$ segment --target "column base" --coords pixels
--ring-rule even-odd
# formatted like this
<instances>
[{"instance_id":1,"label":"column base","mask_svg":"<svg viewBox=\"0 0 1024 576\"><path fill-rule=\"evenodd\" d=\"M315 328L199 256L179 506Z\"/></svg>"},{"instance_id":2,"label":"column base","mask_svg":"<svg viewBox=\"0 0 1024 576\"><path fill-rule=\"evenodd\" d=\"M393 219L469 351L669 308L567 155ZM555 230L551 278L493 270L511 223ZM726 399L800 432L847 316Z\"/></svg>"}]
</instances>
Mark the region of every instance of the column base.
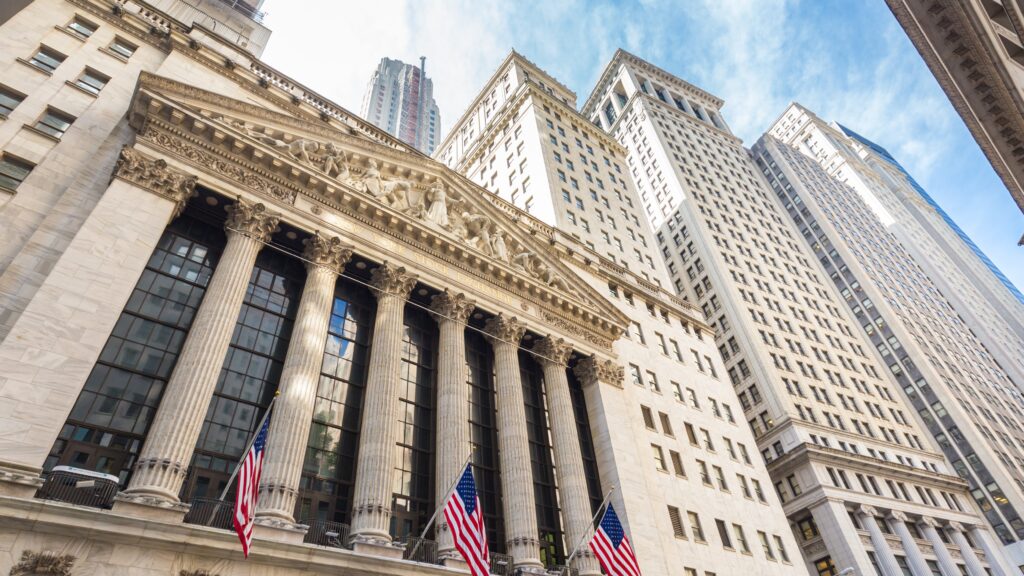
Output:
<instances>
[{"instance_id":1,"label":"column base","mask_svg":"<svg viewBox=\"0 0 1024 576\"><path fill-rule=\"evenodd\" d=\"M254 537L266 540L292 544L301 544L308 529L306 525L291 523L275 518L266 518L256 517L254 520Z\"/></svg>"},{"instance_id":2,"label":"column base","mask_svg":"<svg viewBox=\"0 0 1024 576\"><path fill-rule=\"evenodd\" d=\"M404 553L404 546L394 544L386 539L367 536L357 536L352 538L352 550L357 553L386 558L402 560Z\"/></svg>"},{"instance_id":3,"label":"column base","mask_svg":"<svg viewBox=\"0 0 1024 576\"><path fill-rule=\"evenodd\" d=\"M127 515L148 520L170 523L182 523L190 506L184 503L146 495L139 495L122 492L116 496L112 510L114 513Z\"/></svg>"},{"instance_id":4,"label":"column base","mask_svg":"<svg viewBox=\"0 0 1024 576\"><path fill-rule=\"evenodd\" d=\"M0 496L6 496L18 498L32 498L44 482L40 475L41 469L33 467L22 466L10 463L1 463L0 468Z\"/></svg>"},{"instance_id":5,"label":"column base","mask_svg":"<svg viewBox=\"0 0 1024 576\"><path fill-rule=\"evenodd\" d=\"M447 556L441 560L441 564L446 567L452 569L465 572L469 572L469 566L464 560L458 552L454 552L454 554Z\"/></svg>"}]
</instances>

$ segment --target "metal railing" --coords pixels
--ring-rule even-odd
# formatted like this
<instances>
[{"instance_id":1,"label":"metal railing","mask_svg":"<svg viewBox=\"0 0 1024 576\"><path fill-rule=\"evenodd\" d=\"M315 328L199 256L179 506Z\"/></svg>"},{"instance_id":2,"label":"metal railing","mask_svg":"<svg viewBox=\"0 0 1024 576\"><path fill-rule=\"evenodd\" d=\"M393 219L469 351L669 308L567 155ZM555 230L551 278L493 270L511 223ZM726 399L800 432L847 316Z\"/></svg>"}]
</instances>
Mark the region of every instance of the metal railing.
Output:
<instances>
[{"instance_id":1,"label":"metal railing","mask_svg":"<svg viewBox=\"0 0 1024 576\"><path fill-rule=\"evenodd\" d=\"M70 467L58 466L53 469L37 492L36 497L42 499L64 502L77 505L103 509L112 509L114 498L119 490L119 482L116 476L75 469Z\"/></svg>"},{"instance_id":2,"label":"metal railing","mask_svg":"<svg viewBox=\"0 0 1024 576\"><path fill-rule=\"evenodd\" d=\"M494 575L499 576L513 576L513 560L511 555L491 552L490 556L491 564L490 572Z\"/></svg>"},{"instance_id":3,"label":"metal railing","mask_svg":"<svg viewBox=\"0 0 1024 576\"><path fill-rule=\"evenodd\" d=\"M438 564L438 546L436 541L409 536L405 542L405 549L403 553L403 560L433 564Z\"/></svg>"},{"instance_id":4,"label":"metal railing","mask_svg":"<svg viewBox=\"0 0 1024 576\"><path fill-rule=\"evenodd\" d=\"M352 547L348 544L350 527L349 525L335 522L311 519L304 519L301 523L307 525L308 529L304 538L304 542L320 546L349 549Z\"/></svg>"},{"instance_id":5,"label":"metal railing","mask_svg":"<svg viewBox=\"0 0 1024 576\"><path fill-rule=\"evenodd\" d=\"M190 503L190 508L184 519L184 523L228 530L233 530L233 514L234 502L204 498L193 498Z\"/></svg>"}]
</instances>

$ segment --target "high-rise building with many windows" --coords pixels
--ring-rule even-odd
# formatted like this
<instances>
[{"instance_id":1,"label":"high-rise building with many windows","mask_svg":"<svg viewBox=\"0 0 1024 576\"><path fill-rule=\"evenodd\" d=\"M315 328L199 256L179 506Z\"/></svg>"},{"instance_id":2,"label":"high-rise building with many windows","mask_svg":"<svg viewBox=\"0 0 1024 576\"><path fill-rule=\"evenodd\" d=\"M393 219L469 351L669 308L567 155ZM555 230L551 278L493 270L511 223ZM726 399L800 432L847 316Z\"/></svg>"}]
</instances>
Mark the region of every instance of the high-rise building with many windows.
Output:
<instances>
[{"instance_id":1,"label":"high-rise building with many windows","mask_svg":"<svg viewBox=\"0 0 1024 576\"><path fill-rule=\"evenodd\" d=\"M364 118L385 131L428 155L432 154L437 144L440 133L440 113L433 96L433 83L425 71L426 57L421 57L419 66L384 57L373 74L365 92L361 111Z\"/></svg>"},{"instance_id":2,"label":"high-rise building with many windows","mask_svg":"<svg viewBox=\"0 0 1024 576\"><path fill-rule=\"evenodd\" d=\"M887 369L893 374L909 403L959 476L968 481L971 494L1017 566L1024 563L1019 551L1024 533L1024 522L1019 515L1024 498L1024 396L1003 371L914 256L856 190L828 173L817 161L816 147L799 137L800 149L766 135L753 148L755 161L800 232L832 280ZM779 126L810 113L795 103L780 117ZM834 126L827 134L843 146L842 133Z\"/></svg>"},{"instance_id":3,"label":"high-rise building with many windows","mask_svg":"<svg viewBox=\"0 0 1024 576\"><path fill-rule=\"evenodd\" d=\"M592 287L604 291L612 304L629 319L628 333L614 344L627 383L617 395L598 388L608 409L591 420L602 425L595 449L605 488L616 486L612 499L622 516L645 575L730 573L801 574L805 571L795 553L796 543L741 413L703 313L671 293L668 276L628 171L623 147L577 112L574 92L514 51L502 63L438 149L436 157L486 189L553 226ZM614 473L604 474L603 462L616 462Z\"/></svg>"},{"instance_id":4,"label":"high-rise building with many windows","mask_svg":"<svg viewBox=\"0 0 1024 576\"><path fill-rule=\"evenodd\" d=\"M635 180L644 211L657 226L657 239L676 291L700 308L714 328L728 379L733 384L809 568L814 574L835 575L850 567L858 574L932 574L983 573L979 562L988 561L993 572L1006 571L1001 549L969 498L966 483L951 471L898 392L895 379L876 357L815 255L811 252L740 141L720 117L721 100L655 66L620 49L606 68L581 113L614 137L626 149L629 174ZM971 545L985 549L981 555Z\"/></svg>"},{"instance_id":5,"label":"high-rise building with many windows","mask_svg":"<svg viewBox=\"0 0 1024 576\"><path fill-rule=\"evenodd\" d=\"M962 319L1018 387L1024 387L1024 296L956 224L891 154L882 147L838 123L828 123L799 105L791 105L767 133L787 144L799 148L815 160L831 175L854 189L914 257L947 299L953 311Z\"/></svg>"}]
</instances>

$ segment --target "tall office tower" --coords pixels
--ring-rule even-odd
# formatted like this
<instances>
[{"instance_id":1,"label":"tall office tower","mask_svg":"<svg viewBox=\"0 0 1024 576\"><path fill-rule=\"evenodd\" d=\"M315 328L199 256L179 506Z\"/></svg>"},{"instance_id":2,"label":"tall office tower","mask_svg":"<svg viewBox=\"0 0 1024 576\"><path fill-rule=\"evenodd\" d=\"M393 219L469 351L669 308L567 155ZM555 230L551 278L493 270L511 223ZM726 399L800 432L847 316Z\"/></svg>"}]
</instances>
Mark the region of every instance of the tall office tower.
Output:
<instances>
[{"instance_id":1,"label":"tall office tower","mask_svg":"<svg viewBox=\"0 0 1024 576\"><path fill-rule=\"evenodd\" d=\"M657 237L677 290L702 308L716 332L727 375L735 388L811 572L831 576L851 567L859 574L959 574L961 569L982 575L979 555L963 536L968 533L994 571L1002 571L1001 549L974 508L963 480L951 473L907 409L889 372L878 362L814 255L797 238L798 233L739 141L719 117L721 101L651 64L619 50L604 72L582 112L626 147L630 174L637 180L645 210L662 223Z\"/></svg>"},{"instance_id":2,"label":"tall office tower","mask_svg":"<svg viewBox=\"0 0 1024 576\"><path fill-rule=\"evenodd\" d=\"M852 311L878 353L956 472L969 483L970 492L1016 565L1024 565L1024 522L1020 515L1024 501L1024 398L961 318L949 312L954 308L908 251L855 190L828 174L812 157L809 147L802 152L766 135L752 149L757 164ZM802 112L793 104L780 122Z\"/></svg>"},{"instance_id":3,"label":"tall office tower","mask_svg":"<svg viewBox=\"0 0 1024 576\"><path fill-rule=\"evenodd\" d=\"M798 105L792 105L770 130L769 134L790 145L799 148L816 160L830 174L856 190L887 227L908 250L952 306L952 310L963 320L1018 388L1024 390L1024 296L1020 292L886 150L853 131L836 123L830 124Z\"/></svg>"},{"instance_id":4,"label":"tall office tower","mask_svg":"<svg viewBox=\"0 0 1024 576\"><path fill-rule=\"evenodd\" d=\"M669 282L628 174L621 146L575 111L575 94L522 56L513 51L497 70L439 148L436 156L494 193L553 226L550 233L561 239L581 278L603 293L630 321L628 333L614 343L615 365L627 375L625 387L587 387L590 420L596 431L594 449L604 488L616 487L612 500L622 516L646 576L685 574L802 574L805 570L792 551L797 547L762 461L758 458L752 433L739 417L738 401L726 378L711 330L700 311L659 286Z\"/></svg>"},{"instance_id":5,"label":"tall office tower","mask_svg":"<svg viewBox=\"0 0 1024 576\"><path fill-rule=\"evenodd\" d=\"M425 57L421 57L419 67L388 58L382 58L369 83L362 103L362 116L373 124L428 155L432 154L437 144L440 128L439 109L433 97L433 82L425 73Z\"/></svg>"},{"instance_id":6,"label":"tall office tower","mask_svg":"<svg viewBox=\"0 0 1024 576\"><path fill-rule=\"evenodd\" d=\"M1020 208L1024 211L1024 73L1024 9L1020 3L1007 0L886 0L889 7L914 44Z\"/></svg>"}]
</instances>

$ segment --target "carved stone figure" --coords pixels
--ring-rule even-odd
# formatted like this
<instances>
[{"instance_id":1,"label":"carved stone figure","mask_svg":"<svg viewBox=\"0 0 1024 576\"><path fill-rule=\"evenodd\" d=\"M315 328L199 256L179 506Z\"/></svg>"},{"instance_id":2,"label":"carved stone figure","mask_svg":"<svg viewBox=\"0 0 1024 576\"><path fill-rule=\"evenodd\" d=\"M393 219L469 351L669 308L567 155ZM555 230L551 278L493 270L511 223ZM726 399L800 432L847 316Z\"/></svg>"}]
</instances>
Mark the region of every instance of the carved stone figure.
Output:
<instances>
[{"instance_id":1,"label":"carved stone figure","mask_svg":"<svg viewBox=\"0 0 1024 576\"><path fill-rule=\"evenodd\" d=\"M504 232L499 229L494 232L491 243L492 250L494 257L502 261L507 262L509 261L509 255L505 240L504 239Z\"/></svg>"},{"instance_id":2,"label":"carved stone figure","mask_svg":"<svg viewBox=\"0 0 1024 576\"><path fill-rule=\"evenodd\" d=\"M427 194L427 199L429 202L429 207L424 216L427 221L439 227L446 228L449 226L449 222L447 200L447 192L443 184L437 182L432 189Z\"/></svg>"},{"instance_id":3,"label":"carved stone figure","mask_svg":"<svg viewBox=\"0 0 1024 576\"><path fill-rule=\"evenodd\" d=\"M517 252L511 259L510 262L513 267L533 274L532 260L534 256L532 252L528 251Z\"/></svg>"},{"instance_id":4,"label":"carved stone figure","mask_svg":"<svg viewBox=\"0 0 1024 576\"><path fill-rule=\"evenodd\" d=\"M345 153L337 148L333 143L326 143L325 150L322 160L322 171L329 176L336 176L339 181L348 181L350 178L350 172Z\"/></svg>"},{"instance_id":5,"label":"carved stone figure","mask_svg":"<svg viewBox=\"0 0 1024 576\"><path fill-rule=\"evenodd\" d=\"M73 555L60 555L49 552L35 552L24 550L18 563L11 568L9 574L13 576L47 575L52 576L70 576L75 559Z\"/></svg>"},{"instance_id":6,"label":"carved stone figure","mask_svg":"<svg viewBox=\"0 0 1024 576\"><path fill-rule=\"evenodd\" d=\"M490 218L482 214L472 214L468 212L463 212L462 216L467 232L467 242L474 246L481 251L488 255L492 255L490 228L492 224Z\"/></svg>"},{"instance_id":7,"label":"carved stone figure","mask_svg":"<svg viewBox=\"0 0 1024 576\"><path fill-rule=\"evenodd\" d=\"M369 160L367 169L366 169L360 182L366 192L376 198L379 198L384 195L382 191L383 183L376 161L371 159Z\"/></svg>"}]
</instances>

